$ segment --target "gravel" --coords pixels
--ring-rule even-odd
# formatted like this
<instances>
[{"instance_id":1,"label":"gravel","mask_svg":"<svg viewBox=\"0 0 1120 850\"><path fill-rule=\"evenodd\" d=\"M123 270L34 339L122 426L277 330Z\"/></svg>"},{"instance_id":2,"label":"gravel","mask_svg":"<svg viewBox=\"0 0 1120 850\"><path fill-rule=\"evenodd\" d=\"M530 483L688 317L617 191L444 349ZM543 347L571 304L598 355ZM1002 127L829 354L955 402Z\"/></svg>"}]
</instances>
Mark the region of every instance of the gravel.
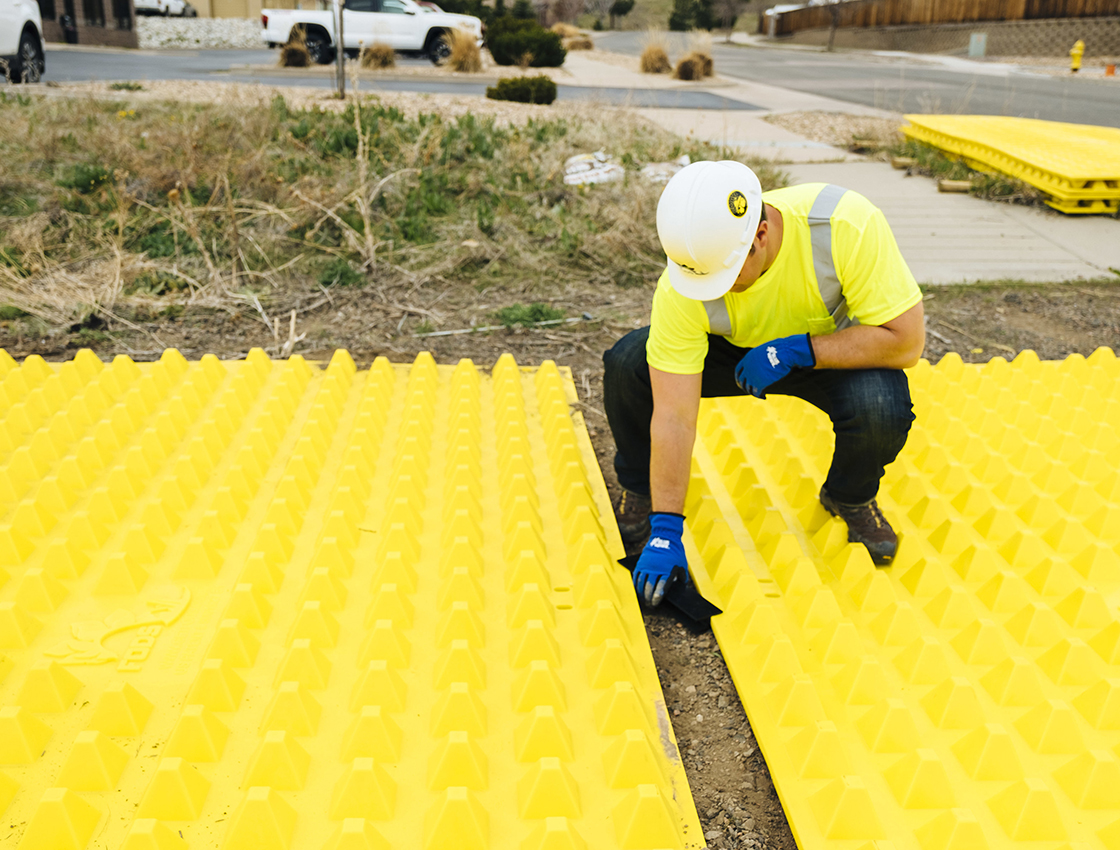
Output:
<instances>
[{"instance_id":1,"label":"gravel","mask_svg":"<svg viewBox=\"0 0 1120 850\"><path fill-rule=\"evenodd\" d=\"M901 137L900 129L904 121L902 114L890 117L819 111L777 113L764 116L763 120L781 127L810 140L845 149L853 147L883 147L899 141Z\"/></svg>"},{"instance_id":2,"label":"gravel","mask_svg":"<svg viewBox=\"0 0 1120 850\"><path fill-rule=\"evenodd\" d=\"M151 16L137 16L137 30L140 49L176 48L197 49L258 49L265 47L262 37L262 27L259 19L213 18L167 18Z\"/></svg>"}]
</instances>

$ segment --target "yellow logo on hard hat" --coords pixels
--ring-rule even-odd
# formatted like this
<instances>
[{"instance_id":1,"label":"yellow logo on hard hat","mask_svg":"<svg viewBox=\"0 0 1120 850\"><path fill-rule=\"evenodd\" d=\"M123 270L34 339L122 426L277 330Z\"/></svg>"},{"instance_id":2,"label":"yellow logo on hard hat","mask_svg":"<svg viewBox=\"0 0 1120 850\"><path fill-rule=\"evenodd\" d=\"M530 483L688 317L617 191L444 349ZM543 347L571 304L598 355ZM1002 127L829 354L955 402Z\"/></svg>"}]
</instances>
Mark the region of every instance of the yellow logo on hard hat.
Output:
<instances>
[{"instance_id":1,"label":"yellow logo on hard hat","mask_svg":"<svg viewBox=\"0 0 1120 850\"><path fill-rule=\"evenodd\" d=\"M746 214L748 206L747 199L744 194L738 191L734 191L729 196L728 201L728 205L731 212L735 217L742 217Z\"/></svg>"}]
</instances>

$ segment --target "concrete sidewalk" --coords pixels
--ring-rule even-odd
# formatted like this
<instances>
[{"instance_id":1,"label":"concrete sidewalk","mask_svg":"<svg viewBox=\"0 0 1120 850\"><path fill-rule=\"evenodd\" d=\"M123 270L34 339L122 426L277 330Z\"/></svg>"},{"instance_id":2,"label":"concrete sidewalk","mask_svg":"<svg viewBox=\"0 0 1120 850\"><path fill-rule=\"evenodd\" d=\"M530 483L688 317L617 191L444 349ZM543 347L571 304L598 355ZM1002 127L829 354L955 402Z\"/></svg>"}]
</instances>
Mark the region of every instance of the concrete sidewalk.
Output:
<instances>
[{"instance_id":1,"label":"concrete sidewalk","mask_svg":"<svg viewBox=\"0 0 1120 850\"><path fill-rule=\"evenodd\" d=\"M746 155L771 159L787 170L793 183L830 182L861 192L882 209L917 280L925 284L945 284L1010 279L1037 282L1074 281L1115 276L1111 269L1120 269L1120 219L1102 216L1067 216L1056 212L981 200L972 196L939 193L935 180L894 170L889 165L809 140L762 119L773 112L815 111L900 117L891 113L812 94L728 78L716 78L710 91L754 105L755 110L639 109L639 113L650 122L677 134L737 149ZM616 60L583 55L569 69L576 85L614 85L668 88L686 86L693 91L705 88L703 83L681 83L619 67Z\"/></svg>"},{"instance_id":2,"label":"concrete sidewalk","mask_svg":"<svg viewBox=\"0 0 1120 850\"><path fill-rule=\"evenodd\" d=\"M1113 276L1109 267L1120 269L1120 220L1102 216L1067 216L1060 213L988 201L966 195L940 193L933 179L918 176L910 177L885 163L867 161L829 164L798 164L787 167L793 183L828 182L861 192L884 211L906 260L920 283L941 284L1012 279L1039 282L1080 280Z\"/></svg>"}]
</instances>

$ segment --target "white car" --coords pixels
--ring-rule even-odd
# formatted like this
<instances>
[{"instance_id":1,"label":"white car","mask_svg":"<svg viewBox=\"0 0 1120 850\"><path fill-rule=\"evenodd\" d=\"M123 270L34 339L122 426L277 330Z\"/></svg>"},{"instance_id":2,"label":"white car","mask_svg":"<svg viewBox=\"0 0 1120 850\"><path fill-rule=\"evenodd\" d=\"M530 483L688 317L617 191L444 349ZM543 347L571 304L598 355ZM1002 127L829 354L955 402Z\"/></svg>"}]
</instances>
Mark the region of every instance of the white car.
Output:
<instances>
[{"instance_id":1,"label":"white car","mask_svg":"<svg viewBox=\"0 0 1120 850\"><path fill-rule=\"evenodd\" d=\"M37 3L32 0L0 0L0 63L0 72L9 82L16 83L39 82L45 67L40 10Z\"/></svg>"},{"instance_id":2,"label":"white car","mask_svg":"<svg viewBox=\"0 0 1120 850\"><path fill-rule=\"evenodd\" d=\"M410 0L347 0L344 12L343 29L344 48L347 54L356 56L361 46L376 43L384 43L401 52L425 53L434 64L440 64L449 55L450 49L445 38L455 28L467 30L482 45L482 23L477 17L440 12L425 8ZM313 61L319 64L329 64L335 56L333 12L329 11L263 9L262 13L263 39L272 48L289 42L293 27L300 26L304 29L306 45Z\"/></svg>"}]
</instances>

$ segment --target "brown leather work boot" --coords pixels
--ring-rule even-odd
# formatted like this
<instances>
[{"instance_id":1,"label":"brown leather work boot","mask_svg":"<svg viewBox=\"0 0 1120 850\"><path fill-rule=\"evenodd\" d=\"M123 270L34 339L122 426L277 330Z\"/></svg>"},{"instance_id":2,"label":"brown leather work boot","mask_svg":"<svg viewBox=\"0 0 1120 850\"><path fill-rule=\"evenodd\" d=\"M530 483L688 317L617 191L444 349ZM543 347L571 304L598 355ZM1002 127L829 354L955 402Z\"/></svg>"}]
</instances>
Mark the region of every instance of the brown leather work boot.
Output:
<instances>
[{"instance_id":1,"label":"brown leather work boot","mask_svg":"<svg viewBox=\"0 0 1120 850\"><path fill-rule=\"evenodd\" d=\"M637 494L623 489L615 509L615 515L623 542L628 548L636 544L643 543L650 534L649 514L651 510L651 501L650 497Z\"/></svg>"},{"instance_id":2,"label":"brown leather work boot","mask_svg":"<svg viewBox=\"0 0 1120 850\"><path fill-rule=\"evenodd\" d=\"M898 542L897 536L874 499L867 503L859 505L846 505L835 502L822 485L820 496L821 505L831 514L844 520L848 524L849 542L863 543L877 566L889 566L897 552Z\"/></svg>"}]
</instances>

